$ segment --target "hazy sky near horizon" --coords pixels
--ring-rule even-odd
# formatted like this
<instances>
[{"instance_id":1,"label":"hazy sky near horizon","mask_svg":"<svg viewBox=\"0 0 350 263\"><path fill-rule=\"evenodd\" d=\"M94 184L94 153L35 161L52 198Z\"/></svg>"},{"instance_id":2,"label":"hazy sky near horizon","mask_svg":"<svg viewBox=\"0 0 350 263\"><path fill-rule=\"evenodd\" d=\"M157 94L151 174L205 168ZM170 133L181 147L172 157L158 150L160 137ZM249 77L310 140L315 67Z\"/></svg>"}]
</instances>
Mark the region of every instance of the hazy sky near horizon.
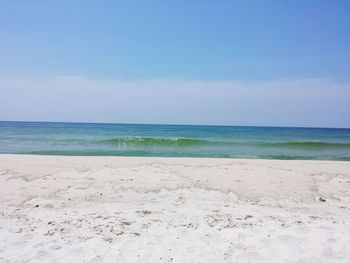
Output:
<instances>
[{"instance_id":1,"label":"hazy sky near horizon","mask_svg":"<svg viewBox=\"0 0 350 263\"><path fill-rule=\"evenodd\" d=\"M99 122L157 123L248 125L346 127L350 127L350 1L268 1L196 1L35 1L0 1L0 120L80 121Z\"/></svg>"}]
</instances>

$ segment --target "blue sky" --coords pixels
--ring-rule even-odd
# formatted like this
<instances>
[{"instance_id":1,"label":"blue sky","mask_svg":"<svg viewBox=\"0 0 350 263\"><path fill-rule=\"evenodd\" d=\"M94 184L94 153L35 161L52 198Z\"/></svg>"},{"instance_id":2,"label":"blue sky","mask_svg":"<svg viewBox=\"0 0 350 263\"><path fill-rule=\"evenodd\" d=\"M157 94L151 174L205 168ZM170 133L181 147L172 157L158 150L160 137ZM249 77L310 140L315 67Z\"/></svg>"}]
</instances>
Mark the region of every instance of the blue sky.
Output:
<instances>
[{"instance_id":1,"label":"blue sky","mask_svg":"<svg viewBox=\"0 0 350 263\"><path fill-rule=\"evenodd\" d=\"M350 127L350 106L345 102L350 96L350 79L350 1L154 1L0 1L0 103L0 119L76 121L145 122L154 123L188 123L254 125L333 126ZM135 90L144 85L155 96L148 101L138 101L138 112L120 114L121 110L117 105L104 110L96 115L104 106L104 100L73 118L67 113L60 115L54 114L56 109L63 105L71 111L78 111L84 108L80 101L66 103L63 97L50 98L50 94L60 94L62 77L73 82L64 84L75 89L82 99L91 101L84 89L84 82L95 83L94 97L100 88L107 89L102 85L114 83L115 87L109 89L105 95L112 97L125 94L121 91L123 85ZM284 101L284 94L271 93L278 82L281 90L296 89L295 82L302 88L314 90L315 94L299 92L289 107L282 110L283 117L274 118L253 109L248 119L241 118L247 111L247 106L262 108L260 97L253 92L256 87L265 87L267 94L271 94L271 102L266 102L267 112L281 111L278 101ZM172 103L181 105L182 96L194 96L187 99L192 102L187 110L202 109L194 114L182 112L183 117L178 117L179 111L165 106L164 112L170 115L167 119L157 113L164 98L171 95L173 99ZM200 100L201 96L212 96L216 90L224 92L223 97L234 97L246 103L234 110L231 102L221 99L211 102ZM27 94L28 86L47 85L41 91L40 97L49 101L52 108L44 109L34 103L39 95L35 92ZM197 92L202 95L188 94L176 85L189 87L201 85L206 87ZM170 94L155 95L152 85L154 81ZM237 86L249 88L251 94L241 98L237 91ZM329 106L311 110L308 103L322 103ZM10 107L21 100L25 107ZM322 101L312 101L316 98L323 97ZM143 109L147 109L147 116L142 113ZM305 114L296 114L300 109ZM106 112L111 112L107 119Z\"/></svg>"}]
</instances>

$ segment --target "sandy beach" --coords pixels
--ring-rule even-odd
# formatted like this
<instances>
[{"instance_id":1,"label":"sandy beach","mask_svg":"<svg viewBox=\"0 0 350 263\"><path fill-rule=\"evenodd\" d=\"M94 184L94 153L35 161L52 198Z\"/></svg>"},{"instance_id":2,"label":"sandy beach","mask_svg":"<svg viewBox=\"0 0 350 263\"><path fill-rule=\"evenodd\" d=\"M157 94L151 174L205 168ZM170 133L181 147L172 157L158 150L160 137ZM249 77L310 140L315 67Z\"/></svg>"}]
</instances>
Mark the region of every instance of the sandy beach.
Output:
<instances>
[{"instance_id":1,"label":"sandy beach","mask_svg":"<svg viewBox=\"0 0 350 263\"><path fill-rule=\"evenodd\" d=\"M350 162L324 161L302 161L184 158L104 157L79 157L12 155L0 155L0 262L318 262L350 262Z\"/></svg>"}]
</instances>

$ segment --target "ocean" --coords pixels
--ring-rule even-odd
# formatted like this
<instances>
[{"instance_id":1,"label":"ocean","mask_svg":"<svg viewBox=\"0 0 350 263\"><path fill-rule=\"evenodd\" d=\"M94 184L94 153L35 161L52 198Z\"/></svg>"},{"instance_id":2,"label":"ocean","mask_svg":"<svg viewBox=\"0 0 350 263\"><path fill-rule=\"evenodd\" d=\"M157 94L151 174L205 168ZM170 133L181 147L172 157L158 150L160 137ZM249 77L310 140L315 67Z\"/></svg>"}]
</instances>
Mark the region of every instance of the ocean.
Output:
<instances>
[{"instance_id":1,"label":"ocean","mask_svg":"<svg viewBox=\"0 0 350 263\"><path fill-rule=\"evenodd\" d=\"M238 158L283 159L350 160L350 129L265 127L215 126L193 125L154 125L132 124L71 123L35 122L9 122L1 121L0 126L0 153L15 154L62 155L97 156L156 156L179 157L205 157Z\"/></svg>"}]
</instances>

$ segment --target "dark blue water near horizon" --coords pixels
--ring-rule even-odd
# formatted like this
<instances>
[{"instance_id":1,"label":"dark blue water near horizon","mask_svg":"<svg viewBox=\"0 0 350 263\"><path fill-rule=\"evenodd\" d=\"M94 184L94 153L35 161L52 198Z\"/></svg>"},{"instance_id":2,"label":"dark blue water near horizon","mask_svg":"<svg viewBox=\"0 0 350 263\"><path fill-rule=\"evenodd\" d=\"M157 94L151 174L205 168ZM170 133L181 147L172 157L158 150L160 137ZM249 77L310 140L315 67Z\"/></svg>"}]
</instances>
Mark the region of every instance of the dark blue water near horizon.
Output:
<instances>
[{"instance_id":1,"label":"dark blue water near horizon","mask_svg":"<svg viewBox=\"0 0 350 263\"><path fill-rule=\"evenodd\" d=\"M158 156L181 157L206 157L239 158L286 159L344 160L350 160L350 129L326 128L261 127L245 126L224 126L135 124L82 123L40 122L16 122L0 121L0 153L21 154L64 155L99 156Z\"/></svg>"}]
</instances>

